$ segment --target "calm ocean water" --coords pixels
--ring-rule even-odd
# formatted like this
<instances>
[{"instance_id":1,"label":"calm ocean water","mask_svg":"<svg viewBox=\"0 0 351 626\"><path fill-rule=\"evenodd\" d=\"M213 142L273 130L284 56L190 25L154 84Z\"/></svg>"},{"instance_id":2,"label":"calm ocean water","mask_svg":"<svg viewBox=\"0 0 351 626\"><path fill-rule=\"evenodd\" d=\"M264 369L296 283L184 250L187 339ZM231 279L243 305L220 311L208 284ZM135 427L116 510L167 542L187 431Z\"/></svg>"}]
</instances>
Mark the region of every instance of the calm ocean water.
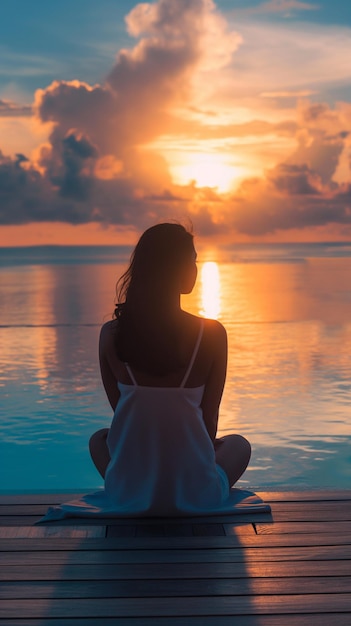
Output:
<instances>
[{"instance_id":1,"label":"calm ocean water","mask_svg":"<svg viewBox=\"0 0 351 626\"><path fill-rule=\"evenodd\" d=\"M199 250L199 277L193 293L183 298L183 306L192 312L220 319L227 329L229 340L229 367L219 426L219 434L239 432L248 437L253 447L252 463L239 484L255 489L351 488L351 432L350 421L351 374L351 245L343 244L241 245L215 252ZM87 445L90 434L98 428L109 425L112 415L100 382L97 355L98 334L101 324L112 316L115 284L129 257L130 249L121 247L42 247L38 248L0 248L0 438L1 492L90 490L102 485L89 457Z\"/></svg>"}]
</instances>

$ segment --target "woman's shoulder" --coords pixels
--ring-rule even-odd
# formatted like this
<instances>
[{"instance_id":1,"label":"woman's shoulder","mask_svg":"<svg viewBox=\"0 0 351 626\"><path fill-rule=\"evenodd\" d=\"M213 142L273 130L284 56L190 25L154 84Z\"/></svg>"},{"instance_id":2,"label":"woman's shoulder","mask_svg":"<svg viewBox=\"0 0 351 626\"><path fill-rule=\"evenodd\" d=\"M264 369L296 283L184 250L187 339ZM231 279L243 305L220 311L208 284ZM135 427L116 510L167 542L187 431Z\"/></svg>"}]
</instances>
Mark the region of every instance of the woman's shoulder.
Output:
<instances>
[{"instance_id":1,"label":"woman's shoulder","mask_svg":"<svg viewBox=\"0 0 351 626\"><path fill-rule=\"evenodd\" d=\"M105 322L102 326L100 332L100 346L103 346L107 344L110 344L111 340L113 340L116 330L117 324L117 320L112 320Z\"/></svg>"},{"instance_id":2,"label":"woman's shoulder","mask_svg":"<svg viewBox=\"0 0 351 626\"><path fill-rule=\"evenodd\" d=\"M227 333L225 328L222 323L214 319L204 318L204 336L208 338L208 342L212 347L213 349L221 351L221 350L226 349L227 341Z\"/></svg>"},{"instance_id":3,"label":"woman's shoulder","mask_svg":"<svg viewBox=\"0 0 351 626\"><path fill-rule=\"evenodd\" d=\"M209 333L220 334L226 334L226 330L222 323L215 319L210 318L206 318L188 313L187 312L187 316L193 321L194 325L198 326L203 323L204 331Z\"/></svg>"},{"instance_id":4,"label":"woman's shoulder","mask_svg":"<svg viewBox=\"0 0 351 626\"><path fill-rule=\"evenodd\" d=\"M207 318L202 317L189 314L189 318L191 318L194 325L198 328L201 323L203 326L203 336L206 343L210 343L214 345L218 343L222 345L227 342L227 333L225 328L222 323L215 319Z\"/></svg>"},{"instance_id":5,"label":"woman's shoulder","mask_svg":"<svg viewBox=\"0 0 351 626\"><path fill-rule=\"evenodd\" d=\"M117 320L115 319L111 319L103 324L101 328L101 332L111 332L116 326Z\"/></svg>"},{"instance_id":6,"label":"woman's shoulder","mask_svg":"<svg viewBox=\"0 0 351 626\"><path fill-rule=\"evenodd\" d=\"M226 333L225 326L224 328L223 324L216 319L208 318L202 318L204 323L204 328L205 328L210 331L216 333Z\"/></svg>"}]
</instances>

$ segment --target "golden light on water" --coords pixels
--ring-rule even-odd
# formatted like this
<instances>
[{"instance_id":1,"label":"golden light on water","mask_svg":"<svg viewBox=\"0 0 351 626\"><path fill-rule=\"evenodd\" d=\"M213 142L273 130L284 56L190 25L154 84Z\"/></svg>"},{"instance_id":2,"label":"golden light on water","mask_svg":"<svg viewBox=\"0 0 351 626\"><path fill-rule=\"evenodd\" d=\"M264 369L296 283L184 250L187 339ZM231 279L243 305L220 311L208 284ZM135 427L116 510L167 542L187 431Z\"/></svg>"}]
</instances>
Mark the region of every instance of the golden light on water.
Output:
<instances>
[{"instance_id":1,"label":"golden light on water","mask_svg":"<svg viewBox=\"0 0 351 626\"><path fill-rule=\"evenodd\" d=\"M213 318L219 317L228 334L228 368L223 398L221 403L218 435L241 433L249 439L255 450L255 460L242 480L250 486L257 484L269 489L277 483L277 467L281 487L299 484L313 487L330 474L330 483L349 487L348 463L350 431L350 388L345 382L351 379L351 303L349 298L351 258L310 259L298 263L282 261L220 262L216 250L208 248L200 251L199 276L193 292L182 296L183 309L193 314ZM123 271L124 265L79 263L3 267L1 272L0 379L3 412L5 416L2 443L14 448L5 457L10 461L5 475L11 476L11 489L41 489L43 477L27 472L24 483L23 473L14 469L23 466L23 450L28 450L28 468L36 467L32 460L37 444L47 455L47 466L54 459L56 464L47 481L56 479L56 467L60 465L54 454L58 441L67 445L67 458L80 458L75 476L89 476L89 459L85 452L85 441L98 426L97 415L102 425L108 424L111 415L99 381L96 353L100 325L109 319L114 297L115 277ZM65 489L72 489L72 472L63 471ZM77 444L77 436L82 437L83 444Z\"/></svg>"},{"instance_id":2,"label":"golden light on water","mask_svg":"<svg viewBox=\"0 0 351 626\"><path fill-rule=\"evenodd\" d=\"M201 302L202 308L200 312L203 315L208 318L217 319L221 311L221 298L220 279L218 265L216 262L209 261L204 263L201 270Z\"/></svg>"}]
</instances>

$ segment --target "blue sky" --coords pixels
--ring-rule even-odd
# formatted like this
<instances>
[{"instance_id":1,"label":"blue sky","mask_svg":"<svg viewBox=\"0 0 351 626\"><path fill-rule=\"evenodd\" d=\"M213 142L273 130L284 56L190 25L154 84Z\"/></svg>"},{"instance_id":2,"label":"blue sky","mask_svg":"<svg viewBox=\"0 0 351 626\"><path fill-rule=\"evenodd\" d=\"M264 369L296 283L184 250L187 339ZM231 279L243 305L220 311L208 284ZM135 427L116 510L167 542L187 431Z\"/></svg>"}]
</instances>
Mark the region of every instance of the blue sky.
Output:
<instances>
[{"instance_id":1,"label":"blue sky","mask_svg":"<svg viewBox=\"0 0 351 626\"><path fill-rule=\"evenodd\" d=\"M63 0L56 2L45 0L2 0L0 27L0 97L15 95L20 102L30 101L35 89L46 87L53 79L70 80L76 78L90 82L99 82L111 66L119 49L132 44L133 40L126 33L124 17L137 3L132 0ZM262 2L255 0L220 0L215 4L228 15L234 28L253 23L282 25L291 27L295 24L299 29L338 26L351 28L351 3L347 0L321 0L309 2Z\"/></svg>"},{"instance_id":2,"label":"blue sky","mask_svg":"<svg viewBox=\"0 0 351 626\"><path fill-rule=\"evenodd\" d=\"M302 240L351 239L351 1L260 0L160 0L139 5L131 0L2 0L0 28L0 234L4 240L68 242L73 237L85 242L114 243L116 235L139 230L162 218L191 218L204 238L251 240Z\"/></svg>"}]
</instances>

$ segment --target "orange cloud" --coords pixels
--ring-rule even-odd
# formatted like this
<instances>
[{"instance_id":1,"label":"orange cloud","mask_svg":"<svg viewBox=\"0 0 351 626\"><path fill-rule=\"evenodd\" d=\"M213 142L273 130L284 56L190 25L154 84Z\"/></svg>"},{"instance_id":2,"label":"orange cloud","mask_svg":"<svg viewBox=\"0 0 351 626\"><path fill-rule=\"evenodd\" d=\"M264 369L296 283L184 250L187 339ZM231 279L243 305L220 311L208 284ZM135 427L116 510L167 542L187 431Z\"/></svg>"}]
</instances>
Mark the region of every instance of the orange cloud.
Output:
<instances>
[{"instance_id":1,"label":"orange cloud","mask_svg":"<svg viewBox=\"0 0 351 626\"><path fill-rule=\"evenodd\" d=\"M263 74L260 62L271 63L277 49L267 44L267 31L277 46L272 26L268 26L261 59L255 47L263 40L263 29L258 25L232 27L211 0L159 0L137 5L126 18L128 33L137 39L135 46L119 51L114 65L101 84L91 85L81 81L57 81L36 92L33 108L38 141L30 151L16 150L17 156L0 153L0 223L8 227L27 224L50 225L71 225L67 232L79 232L88 239L93 232L100 241L100 234L139 230L161 219L193 219L198 234L227 238L266 237L287 239L287 233L323 232L328 228L341 238L348 234L351 221L350 163L351 103L341 102L334 106L321 101L313 85L307 86L314 71L320 84L323 71L323 59L316 61L315 50L322 50L324 30L320 40L313 34L311 55L300 69L287 72L289 55L299 43L299 55L308 55L307 34L282 29L277 40L283 51L282 59L276 60L276 73ZM0 100L0 124L16 118L33 107L21 108ZM267 11L275 9L312 8L305 2L269 2L260 6ZM337 71L338 80L345 79L347 71L344 63ZM324 68L329 81L331 64L329 58ZM336 46L332 53L333 61L338 58L339 50Z\"/></svg>"}]
</instances>

